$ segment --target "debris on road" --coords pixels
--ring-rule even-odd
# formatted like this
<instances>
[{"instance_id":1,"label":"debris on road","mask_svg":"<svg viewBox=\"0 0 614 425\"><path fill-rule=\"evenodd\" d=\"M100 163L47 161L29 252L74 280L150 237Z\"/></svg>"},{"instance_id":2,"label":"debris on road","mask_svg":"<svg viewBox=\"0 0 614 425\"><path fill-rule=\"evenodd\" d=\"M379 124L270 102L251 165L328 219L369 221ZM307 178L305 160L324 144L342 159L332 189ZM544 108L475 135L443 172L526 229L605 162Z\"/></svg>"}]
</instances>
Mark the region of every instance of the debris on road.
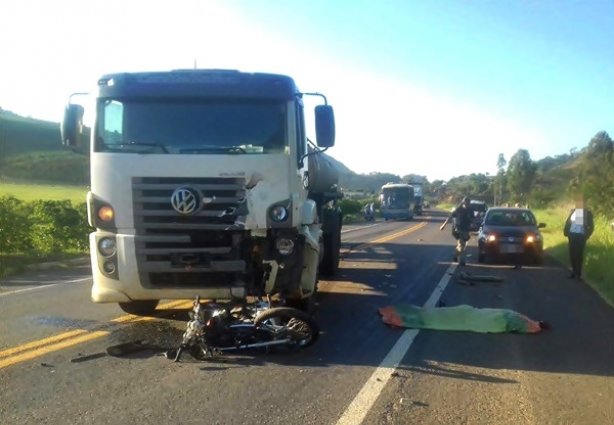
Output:
<instances>
[{"instance_id":1,"label":"debris on road","mask_svg":"<svg viewBox=\"0 0 614 425\"><path fill-rule=\"evenodd\" d=\"M158 347L147 344L143 344L142 340L138 340L136 341L123 343L108 347L106 351L107 354L114 357L122 357L127 355L149 350L154 352L160 348Z\"/></svg>"},{"instance_id":2,"label":"debris on road","mask_svg":"<svg viewBox=\"0 0 614 425\"><path fill-rule=\"evenodd\" d=\"M405 304L383 307L378 310L384 323L397 327L439 330L468 331L483 333L536 333L550 326L544 322L535 321L522 314L512 310L496 308L478 308L467 305L462 305L451 307L440 307L430 308Z\"/></svg>"},{"instance_id":3,"label":"debris on road","mask_svg":"<svg viewBox=\"0 0 614 425\"><path fill-rule=\"evenodd\" d=\"M99 353L88 354L90 355L85 355L79 354L79 356L71 359L70 362L73 363L78 363L96 359L107 356L107 352L97 352Z\"/></svg>"},{"instance_id":4,"label":"debris on road","mask_svg":"<svg viewBox=\"0 0 614 425\"><path fill-rule=\"evenodd\" d=\"M43 362L41 363L40 364L41 367L45 367L52 368L56 366L46 363Z\"/></svg>"},{"instance_id":5,"label":"debris on road","mask_svg":"<svg viewBox=\"0 0 614 425\"><path fill-rule=\"evenodd\" d=\"M464 271L459 273L459 278L467 281L480 282L500 282L505 281L503 277L491 275L475 275L469 272L464 272Z\"/></svg>"}]
</instances>

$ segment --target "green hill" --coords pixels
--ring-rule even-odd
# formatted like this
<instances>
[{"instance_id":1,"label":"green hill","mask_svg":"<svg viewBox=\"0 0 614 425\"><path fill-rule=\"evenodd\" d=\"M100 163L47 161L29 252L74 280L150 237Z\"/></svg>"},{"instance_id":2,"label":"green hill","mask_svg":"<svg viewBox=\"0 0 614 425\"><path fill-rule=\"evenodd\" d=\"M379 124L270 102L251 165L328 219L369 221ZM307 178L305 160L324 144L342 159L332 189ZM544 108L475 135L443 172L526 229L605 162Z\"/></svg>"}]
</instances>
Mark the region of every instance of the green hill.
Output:
<instances>
[{"instance_id":1,"label":"green hill","mask_svg":"<svg viewBox=\"0 0 614 425\"><path fill-rule=\"evenodd\" d=\"M22 117L7 111L2 111L0 114L0 156L4 158L16 155L34 152L49 151L61 151L60 135L59 124L45 121Z\"/></svg>"},{"instance_id":2,"label":"green hill","mask_svg":"<svg viewBox=\"0 0 614 425\"><path fill-rule=\"evenodd\" d=\"M89 160L88 156L77 154L67 150L61 144L59 124L47 121L24 117L18 115L10 111L0 110L0 179L6 181L19 181L34 182L43 184L54 183L77 185L85 185L89 183Z\"/></svg>"}]
</instances>

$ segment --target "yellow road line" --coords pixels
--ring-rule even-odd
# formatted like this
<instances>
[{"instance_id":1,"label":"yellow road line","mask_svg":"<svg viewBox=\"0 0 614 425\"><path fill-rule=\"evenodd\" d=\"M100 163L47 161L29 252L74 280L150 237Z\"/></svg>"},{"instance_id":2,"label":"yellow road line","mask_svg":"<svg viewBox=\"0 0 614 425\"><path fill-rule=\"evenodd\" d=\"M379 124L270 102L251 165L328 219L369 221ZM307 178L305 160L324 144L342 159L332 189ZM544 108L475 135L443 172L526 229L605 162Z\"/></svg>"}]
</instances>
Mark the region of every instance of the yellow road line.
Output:
<instances>
[{"instance_id":1,"label":"yellow road line","mask_svg":"<svg viewBox=\"0 0 614 425\"><path fill-rule=\"evenodd\" d=\"M388 242L398 238L406 235L426 226L427 225L426 221L421 223L414 226L392 234L384 236L375 240L363 243L349 250L352 251L364 248L370 245Z\"/></svg>"},{"instance_id":2,"label":"yellow road line","mask_svg":"<svg viewBox=\"0 0 614 425\"><path fill-rule=\"evenodd\" d=\"M88 332L88 331L81 329L76 329L49 337L34 341L18 346L1 351L0 352L0 358L7 357L16 354L20 352L29 350L70 338L76 337Z\"/></svg>"},{"instance_id":3,"label":"yellow road line","mask_svg":"<svg viewBox=\"0 0 614 425\"><path fill-rule=\"evenodd\" d=\"M0 360L0 369L38 357L48 353L72 346L108 335L110 331L94 331L92 332L86 332L86 333L64 341L27 351L17 355Z\"/></svg>"},{"instance_id":4,"label":"yellow road line","mask_svg":"<svg viewBox=\"0 0 614 425\"><path fill-rule=\"evenodd\" d=\"M33 359L48 353L72 346L108 335L111 331L103 330L95 330L75 329L46 338L29 342L15 347L0 351L0 369L18 363ZM103 329L116 324L121 324L155 320L158 317L143 317L128 314L111 320L109 324L104 324L98 328ZM192 301L182 300L176 300L159 305L158 310L166 310L176 308L190 308L192 305Z\"/></svg>"},{"instance_id":5,"label":"yellow road line","mask_svg":"<svg viewBox=\"0 0 614 425\"><path fill-rule=\"evenodd\" d=\"M371 243L383 243L396 239L405 235L413 232L421 228L426 226L428 224L425 222L423 222L417 225L401 231L375 240L370 242Z\"/></svg>"},{"instance_id":6,"label":"yellow road line","mask_svg":"<svg viewBox=\"0 0 614 425\"><path fill-rule=\"evenodd\" d=\"M185 306L192 306L192 301L188 302L185 300L176 300L167 303L161 304L158 308L158 310L163 310L175 308L183 308L185 303ZM128 322L139 321L146 318L150 319L154 319L154 317L145 317L137 316L130 314L122 316L117 318L110 320L110 322L117 323L123 323Z\"/></svg>"}]
</instances>

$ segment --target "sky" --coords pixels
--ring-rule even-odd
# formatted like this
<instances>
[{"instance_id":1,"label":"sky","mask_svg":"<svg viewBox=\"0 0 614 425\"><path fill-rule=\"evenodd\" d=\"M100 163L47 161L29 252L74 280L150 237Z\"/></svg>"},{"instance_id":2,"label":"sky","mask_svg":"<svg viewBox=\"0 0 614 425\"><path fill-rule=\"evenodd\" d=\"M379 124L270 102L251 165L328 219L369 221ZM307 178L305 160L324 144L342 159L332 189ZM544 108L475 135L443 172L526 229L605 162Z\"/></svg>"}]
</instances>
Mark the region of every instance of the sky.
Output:
<instances>
[{"instance_id":1,"label":"sky","mask_svg":"<svg viewBox=\"0 0 614 425\"><path fill-rule=\"evenodd\" d=\"M499 152L508 160L519 149L527 149L534 160L584 148L593 135L603 129L614 136L614 0L573 1L557 0L530 1L350 0L262 0L86 1L60 0L3 0L0 22L0 107L23 115L59 122L69 93L93 90L98 77L109 72L166 70L197 67L286 74L293 77L301 90L323 92L335 110L337 132L336 145L329 153L357 173L383 172L426 175L430 181L474 173L495 173Z\"/></svg>"}]
</instances>

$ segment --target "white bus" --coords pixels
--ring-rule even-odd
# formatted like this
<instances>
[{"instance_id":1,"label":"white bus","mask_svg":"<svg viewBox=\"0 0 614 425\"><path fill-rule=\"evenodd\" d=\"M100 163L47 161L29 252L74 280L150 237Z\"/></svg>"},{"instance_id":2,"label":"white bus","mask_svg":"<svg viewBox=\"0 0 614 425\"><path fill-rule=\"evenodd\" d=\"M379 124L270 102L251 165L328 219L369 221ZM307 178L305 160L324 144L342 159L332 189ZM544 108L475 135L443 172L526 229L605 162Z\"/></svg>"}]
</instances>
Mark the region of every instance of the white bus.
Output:
<instances>
[{"instance_id":1,"label":"white bus","mask_svg":"<svg viewBox=\"0 0 614 425\"><path fill-rule=\"evenodd\" d=\"M382 186L380 198L381 202L381 210L385 220L394 219L400 219L411 220L414 215L415 198L414 189L410 184L399 184L387 183L386 185Z\"/></svg>"}]
</instances>

